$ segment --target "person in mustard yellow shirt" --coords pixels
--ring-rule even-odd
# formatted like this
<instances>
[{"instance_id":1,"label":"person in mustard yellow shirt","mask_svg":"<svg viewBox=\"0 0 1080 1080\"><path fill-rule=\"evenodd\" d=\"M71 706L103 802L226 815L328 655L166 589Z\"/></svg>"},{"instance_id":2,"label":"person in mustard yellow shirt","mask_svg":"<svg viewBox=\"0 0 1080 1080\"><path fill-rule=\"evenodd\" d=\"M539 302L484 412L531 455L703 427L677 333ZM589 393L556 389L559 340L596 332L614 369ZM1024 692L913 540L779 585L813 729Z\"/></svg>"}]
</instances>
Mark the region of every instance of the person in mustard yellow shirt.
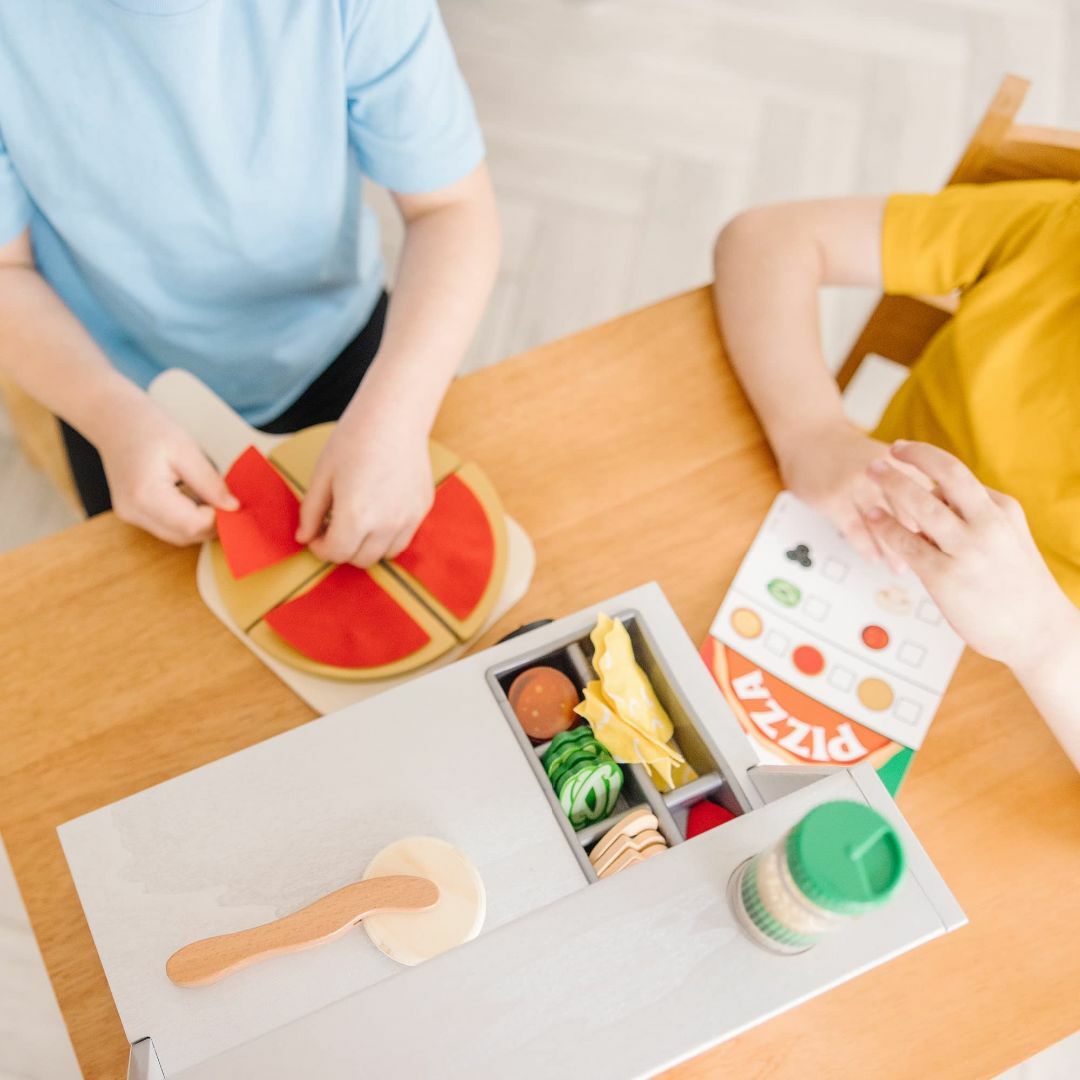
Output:
<instances>
[{"instance_id":1,"label":"person in mustard yellow shirt","mask_svg":"<svg viewBox=\"0 0 1080 1080\"><path fill-rule=\"evenodd\" d=\"M830 517L862 555L914 569L968 645L1011 666L1078 768L1080 764L1080 373L1080 183L1042 180L948 187L940 193L832 199L763 207L744 212L725 227L717 241L715 300L728 354L774 451L786 487ZM958 295L958 310L927 346L872 434L846 420L838 388L823 359L818 328L818 289L824 285L879 286L892 295Z\"/></svg>"}]
</instances>

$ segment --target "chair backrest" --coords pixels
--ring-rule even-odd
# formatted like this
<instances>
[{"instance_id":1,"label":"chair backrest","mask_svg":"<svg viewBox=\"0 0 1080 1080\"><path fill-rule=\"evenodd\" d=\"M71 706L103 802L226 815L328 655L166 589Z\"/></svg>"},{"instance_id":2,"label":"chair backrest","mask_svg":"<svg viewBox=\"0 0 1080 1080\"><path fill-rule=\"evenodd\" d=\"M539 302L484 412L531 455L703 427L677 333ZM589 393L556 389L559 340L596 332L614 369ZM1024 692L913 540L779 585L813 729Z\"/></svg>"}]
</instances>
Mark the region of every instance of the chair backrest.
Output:
<instances>
[{"instance_id":1,"label":"chair backrest","mask_svg":"<svg viewBox=\"0 0 1080 1080\"><path fill-rule=\"evenodd\" d=\"M985 183L1009 180L1053 178L1080 180L1080 133L1046 127L1016 124L1014 120L1030 86L1029 81L1014 75L1006 75L947 183ZM882 296L840 369L836 379L843 390L867 355L873 353L909 366L917 360L932 336L951 316L956 304L951 298L917 298L897 296Z\"/></svg>"}]
</instances>

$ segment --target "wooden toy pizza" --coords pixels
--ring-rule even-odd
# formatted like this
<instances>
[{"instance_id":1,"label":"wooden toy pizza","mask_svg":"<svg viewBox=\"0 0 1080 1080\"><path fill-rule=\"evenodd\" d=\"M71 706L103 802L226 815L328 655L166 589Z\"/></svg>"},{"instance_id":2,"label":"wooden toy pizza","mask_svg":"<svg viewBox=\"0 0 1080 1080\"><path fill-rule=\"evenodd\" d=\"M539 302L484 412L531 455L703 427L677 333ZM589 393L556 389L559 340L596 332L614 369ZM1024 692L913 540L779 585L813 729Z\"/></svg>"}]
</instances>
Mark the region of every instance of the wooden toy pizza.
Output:
<instances>
[{"instance_id":1,"label":"wooden toy pizza","mask_svg":"<svg viewBox=\"0 0 1080 1080\"><path fill-rule=\"evenodd\" d=\"M263 651L293 667L325 678L366 681L390 678L419 668L473 637L488 618L502 587L506 564L506 526L497 495L480 467L460 461L448 448L432 443L431 456L436 487L433 506L405 552L370 569L326 563L295 541L300 503L333 425L325 424L305 430L272 447L265 456L252 445L242 452L225 474L226 483L241 503L239 511L217 513L218 538L211 543L210 554L217 588L232 619Z\"/></svg>"},{"instance_id":2,"label":"wooden toy pizza","mask_svg":"<svg viewBox=\"0 0 1080 1080\"><path fill-rule=\"evenodd\" d=\"M964 648L912 571L896 576L882 563L872 564L862 559L828 520L785 491L778 496L735 576L701 653L763 761L775 764L851 765L867 759L877 768L885 785L894 793L923 740Z\"/></svg>"}]
</instances>

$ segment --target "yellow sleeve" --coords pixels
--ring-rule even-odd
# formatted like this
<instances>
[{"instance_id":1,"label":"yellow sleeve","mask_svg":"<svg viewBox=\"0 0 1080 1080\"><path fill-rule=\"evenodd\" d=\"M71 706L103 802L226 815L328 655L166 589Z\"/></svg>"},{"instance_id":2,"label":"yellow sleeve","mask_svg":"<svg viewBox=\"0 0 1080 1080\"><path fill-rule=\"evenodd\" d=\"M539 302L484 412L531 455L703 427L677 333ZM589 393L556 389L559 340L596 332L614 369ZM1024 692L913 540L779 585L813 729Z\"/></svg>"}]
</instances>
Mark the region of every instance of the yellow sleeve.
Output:
<instances>
[{"instance_id":1,"label":"yellow sleeve","mask_svg":"<svg viewBox=\"0 0 1080 1080\"><path fill-rule=\"evenodd\" d=\"M939 295L969 286L988 271L1021 253L1038 233L1052 211L1077 199L1080 184L1062 180L1036 180L979 184L950 185L937 194L895 194L887 200L882 231L882 271L885 293Z\"/></svg>"}]
</instances>

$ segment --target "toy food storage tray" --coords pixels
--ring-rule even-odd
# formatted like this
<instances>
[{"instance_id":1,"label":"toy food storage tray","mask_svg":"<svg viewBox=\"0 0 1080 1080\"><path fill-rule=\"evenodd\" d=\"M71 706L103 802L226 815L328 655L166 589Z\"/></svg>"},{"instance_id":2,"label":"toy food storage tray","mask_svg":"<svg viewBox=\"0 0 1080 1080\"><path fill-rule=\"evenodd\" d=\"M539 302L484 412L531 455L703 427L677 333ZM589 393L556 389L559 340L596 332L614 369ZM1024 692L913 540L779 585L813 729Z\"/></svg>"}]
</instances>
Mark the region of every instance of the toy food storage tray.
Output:
<instances>
[{"instance_id":1,"label":"toy food storage tray","mask_svg":"<svg viewBox=\"0 0 1080 1080\"><path fill-rule=\"evenodd\" d=\"M832 772L757 765L738 724L661 591L652 584L530 632L61 826L60 837L132 1050L131 1076L182 1080L335 1076L521 1078L569 1074L619 1078L649 1075L727 1038L906 950L964 924L964 915L870 766ZM700 780L662 795L639 767L628 765L617 815L640 803L654 810L671 850L597 882L586 853L608 824L575 833L555 798L539 759L504 694L516 672L540 662L559 667L580 686L589 676L590 633L599 610L620 618ZM465 851L480 870L488 893L488 919L478 939L416 968L398 967L374 948L361 928L317 949L255 965L211 986L181 990L166 979L165 961L178 947L200 938L268 921L361 877L371 855L395 839L416 834L440 835ZM744 860L769 846L815 805L839 798L866 802L888 818L901 835L908 857L904 879L891 902L797 957L770 954L741 932L728 900L728 879ZM684 843L685 809L706 793L740 816Z\"/></svg>"}]
</instances>

